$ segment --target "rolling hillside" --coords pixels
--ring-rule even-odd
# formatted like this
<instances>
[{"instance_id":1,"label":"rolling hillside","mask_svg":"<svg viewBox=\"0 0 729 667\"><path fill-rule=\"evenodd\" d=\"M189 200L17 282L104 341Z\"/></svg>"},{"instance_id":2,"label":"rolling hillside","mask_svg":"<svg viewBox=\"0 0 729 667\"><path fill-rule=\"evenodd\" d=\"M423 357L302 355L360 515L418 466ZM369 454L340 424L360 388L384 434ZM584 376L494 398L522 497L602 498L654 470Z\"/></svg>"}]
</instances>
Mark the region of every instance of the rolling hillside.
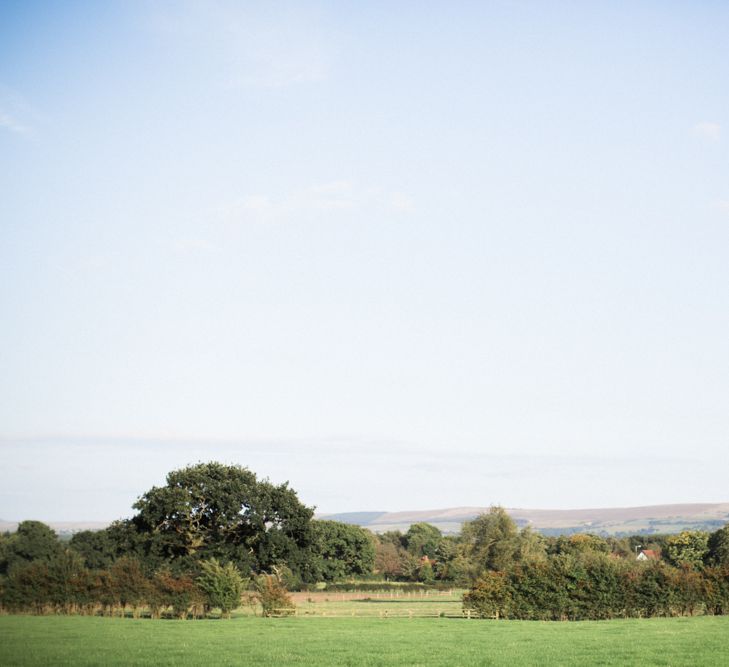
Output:
<instances>
[{"instance_id":1,"label":"rolling hillside","mask_svg":"<svg viewBox=\"0 0 729 667\"><path fill-rule=\"evenodd\" d=\"M529 526L545 534L567 534L579 532L590 532L604 535L674 533L689 529L715 530L729 522L729 502L660 505L637 507L558 510L507 508L508 512L519 526ZM489 507L457 507L451 508L415 511L388 512L366 511L316 515L318 519L329 519L362 526L377 533L395 530L406 531L412 523L425 522L435 525L445 534L459 533L462 522L471 520L479 514L488 511ZM60 536L68 536L82 530L100 530L109 524L102 522L65 521L48 523ZM15 531L18 522L0 520L0 533Z\"/></svg>"},{"instance_id":2,"label":"rolling hillside","mask_svg":"<svg viewBox=\"0 0 729 667\"><path fill-rule=\"evenodd\" d=\"M536 510L516 508L506 509L519 526L529 525L544 534L562 534L578 532L589 532L612 535L625 534L673 533L688 529L714 530L729 522L729 503L695 503L637 507L561 510ZM322 515L317 518L326 518L359 525L378 533L394 530L406 531L412 523L425 522L435 525L445 533L457 533L462 523L472 519L480 513L488 511L488 507L458 507L454 508L406 512L359 512Z\"/></svg>"}]
</instances>

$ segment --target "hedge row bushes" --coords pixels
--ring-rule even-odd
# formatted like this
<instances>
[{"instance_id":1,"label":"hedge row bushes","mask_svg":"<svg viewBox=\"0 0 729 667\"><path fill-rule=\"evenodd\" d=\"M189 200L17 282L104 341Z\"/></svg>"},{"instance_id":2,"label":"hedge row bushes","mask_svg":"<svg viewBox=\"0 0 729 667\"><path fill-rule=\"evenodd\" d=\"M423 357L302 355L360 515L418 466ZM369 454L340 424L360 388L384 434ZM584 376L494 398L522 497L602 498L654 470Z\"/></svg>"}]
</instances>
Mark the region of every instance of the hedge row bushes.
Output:
<instances>
[{"instance_id":1,"label":"hedge row bushes","mask_svg":"<svg viewBox=\"0 0 729 667\"><path fill-rule=\"evenodd\" d=\"M240 606L245 587L245 583L236 567L229 563L224 565L213 559L201 562L199 571L194 573L173 573L166 569L151 573L145 573L140 562L132 557L121 557L107 569L92 570L85 567L81 558L69 550L47 561L35 561L14 567L9 574L0 584L0 608L13 613L54 614L85 614L124 615L129 609L136 618L146 609L153 619L170 614L177 618L202 617L215 607L221 609L223 616L229 616L231 610ZM264 602L265 592L253 592L248 596L249 602ZM279 590L276 605L282 604Z\"/></svg>"},{"instance_id":2,"label":"hedge row bushes","mask_svg":"<svg viewBox=\"0 0 729 667\"><path fill-rule=\"evenodd\" d=\"M464 596L464 608L472 610L484 617L532 620L577 620L729 613L729 566L695 569L688 566L673 567L662 562L637 563L593 553L583 557L558 556L540 561L520 564L505 571L492 571L484 573Z\"/></svg>"}]
</instances>

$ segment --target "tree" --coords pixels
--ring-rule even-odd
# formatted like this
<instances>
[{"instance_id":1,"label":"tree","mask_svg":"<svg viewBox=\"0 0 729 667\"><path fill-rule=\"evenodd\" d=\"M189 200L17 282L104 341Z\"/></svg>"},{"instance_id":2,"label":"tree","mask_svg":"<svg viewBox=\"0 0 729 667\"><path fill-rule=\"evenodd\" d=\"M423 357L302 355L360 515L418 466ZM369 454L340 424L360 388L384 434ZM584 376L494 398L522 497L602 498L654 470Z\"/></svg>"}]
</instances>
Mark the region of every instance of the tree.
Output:
<instances>
[{"instance_id":1,"label":"tree","mask_svg":"<svg viewBox=\"0 0 729 667\"><path fill-rule=\"evenodd\" d=\"M264 573L254 578L255 597L261 605L263 616L287 615L295 612L295 605L286 588L279 571L275 566L270 574Z\"/></svg>"},{"instance_id":2,"label":"tree","mask_svg":"<svg viewBox=\"0 0 729 667\"><path fill-rule=\"evenodd\" d=\"M148 581L144 574L139 560L132 556L123 556L114 562L109 570L109 592L116 605L118 605L122 616L127 605L133 606L133 616L138 617L139 608L145 600L148 590Z\"/></svg>"},{"instance_id":3,"label":"tree","mask_svg":"<svg viewBox=\"0 0 729 667\"><path fill-rule=\"evenodd\" d=\"M544 561L547 557L547 552L545 540L541 535L535 532L527 525L519 534L516 561L521 562Z\"/></svg>"},{"instance_id":4,"label":"tree","mask_svg":"<svg viewBox=\"0 0 729 667\"><path fill-rule=\"evenodd\" d=\"M559 536L556 540L554 548L556 554L561 554L601 553L609 553L610 548L606 540L599 536L588 533L578 533L568 536Z\"/></svg>"},{"instance_id":5,"label":"tree","mask_svg":"<svg viewBox=\"0 0 729 667\"><path fill-rule=\"evenodd\" d=\"M358 575L370 575L375 565L375 548L373 538L369 532L358 526L330 520L313 521L315 544L314 548L319 556L318 573L321 580L332 581Z\"/></svg>"},{"instance_id":6,"label":"tree","mask_svg":"<svg viewBox=\"0 0 729 667\"><path fill-rule=\"evenodd\" d=\"M504 570L515 561L519 546L519 533L515 523L503 508L494 506L490 508L488 512L480 515L473 520L464 524L462 531L462 539L466 549L466 554L480 570Z\"/></svg>"},{"instance_id":7,"label":"tree","mask_svg":"<svg viewBox=\"0 0 729 667\"><path fill-rule=\"evenodd\" d=\"M435 579L435 572L433 566L433 562L426 556L424 556L420 559L417 574L418 581L428 584L432 584Z\"/></svg>"},{"instance_id":8,"label":"tree","mask_svg":"<svg viewBox=\"0 0 729 667\"><path fill-rule=\"evenodd\" d=\"M231 611L239 607L244 587L244 583L240 572L233 563L221 564L214 558L200 563L201 573L197 579L197 585L207 596L209 607L220 607L223 617L231 618Z\"/></svg>"},{"instance_id":9,"label":"tree","mask_svg":"<svg viewBox=\"0 0 729 667\"><path fill-rule=\"evenodd\" d=\"M443 539L442 533L436 526L423 522L419 522L411 525L404 537L406 548L411 554L417 557L427 556L430 559L435 559L438 547Z\"/></svg>"},{"instance_id":10,"label":"tree","mask_svg":"<svg viewBox=\"0 0 729 667\"><path fill-rule=\"evenodd\" d=\"M463 565L458 542L455 537L444 537L439 543L436 550L435 561L435 575L437 579L454 582L462 580L464 572L461 569Z\"/></svg>"},{"instance_id":11,"label":"tree","mask_svg":"<svg viewBox=\"0 0 729 667\"><path fill-rule=\"evenodd\" d=\"M254 473L242 466L228 466L214 462L195 465L168 473L165 487L154 487L133 504L138 513L132 520L140 533L156 539L155 550L168 561L175 559L191 562L212 557L233 562L243 571L267 569L278 563L285 563L308 581L313 575L311 519L314 511L300 503L295 492L285 484L276 486L265 480L259 481Z\"/></svg>"},{"instance_id":12,"label":"tree","mask_svg":"<svg viewBox=\"0 0 729 667\"><path fill-rule=\"evenodd\" d=\"M401 576L405 579L411 581L419 581L419 572L421 563L419 559L407 551L401 549L400 554L400 566Z\"/></svg>"},{"instance_id":13,"label":"tree","mask_svg":"<svg viewBox=\"0 0 729 667\"><path fill-rule=\"evenodd\" d=\"M38 521L24 521L19 524L15 533L4 539L2 553L0 553L0 574L8 573L14 566L35 561L49 561L63 553L63 548L59 541L55 532L47 525Z\"/></svg>"},{"instance_id":14,"label":"tree","mask_svg":"<svg viewBox=\"0 0 729 667\"><path fill-rule=\"evenodd\" d=\"M466 592L463 597L463 604L464 610L473 610L483 618L498 617L504 614L504 610L508 607L509 597L506 574L503 572L487 571L480 576L471 589Z\"/></svg>"},{"instance_id":15,"label":"tree","mask_svg":"<svg viewBox=\"0 0 729 667\"><path fill-rule=\"evenodd\" d=\"M94 569L104 569L109 567L113 561L115 556L114 550L107 530L102 530L96 531L86 530L74 534L69 542L69 546L82 557L87 567Z\"/></svg>"},{"instance_id":16,"label":"tree","mask_svg":"<svg viewBox=\"0 0 729 667\"><path fill-rule=\"evenodd\" d=\"M680 534L668 536L666 543L665 554L670 563L676 566L680 566L687 565L693 567L697 567L701 565L709 550L708 545L709 534L703 531L682 531Z\"/></svg>"},{"instance_id":17,"label":"tree","mask_svg":"<svg viewBox=\"0 0 729 667\"><path fill-rule=\"evenodd\" d=\"M729 565L729 523L723 527L710 535L708 541L708 552L706 558L711 565L720 566Z\"/></svg>"},{"instance_id":18,"label":"tree","mask_svg":"<svg viewBox=\"0 0 729 667\"><path fill-rule=\"evenodd\" d=\"M399 549L400 548L404 548L405 544L405 540L404 536L400 530L396 530L394 531L386 531L378 535L379 543L386 544L392 544Z\"/></svg>"},{"instance_id":19,"label":"tree","mask_svg":"<svg viewBox=\"0 0 729 667\"><path fill-rule=\"evenodd\" d=\"M205 596L188 574L174 575L169 570L163 569L154 574L150 599L150 605L152 609L153 616L158 617L163 609L171 606L175 617L182 619L186 618L192 611L195 616L201 615L200 611L204 605Z\"/></svg>"},{"instance_id":20,"label":"tree","mask_svg":"<svg viewBox=\"0 0 729 667\"><path fill-rule=\"evenodd\" d=\"M378 542L376 546L375 569L387 579L400 576L402 574L401 563L401 549L391 542Z\"/></svg>"},{"instance_id":21,"label":"tree","mask_svg":"<svg viewBox=\"0 0 729 667\"><path fill-rule=\"evenodd\" d=\"M167 563L163 553L161 535L154 533L144 533L139 531L135 523L131 520L126 519L115 521L106 528L99 531L82 531L73 535L69 543L71 548L83 557L87 567L94 569L107 569L119 558L124 557L133 557L139 560L145 572L150 573Z\"/></svg>"}]
</instances>

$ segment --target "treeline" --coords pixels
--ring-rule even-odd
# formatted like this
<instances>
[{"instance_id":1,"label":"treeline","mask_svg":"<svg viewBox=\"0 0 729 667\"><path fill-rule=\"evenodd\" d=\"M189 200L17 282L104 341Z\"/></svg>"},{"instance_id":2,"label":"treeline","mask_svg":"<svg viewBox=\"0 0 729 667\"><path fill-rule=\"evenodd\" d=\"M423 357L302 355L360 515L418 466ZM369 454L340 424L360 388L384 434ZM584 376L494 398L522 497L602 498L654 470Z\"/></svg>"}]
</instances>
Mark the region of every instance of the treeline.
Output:
<instances>
[{"instance_id":1,"label":"treeline","mask_svg":"<svg viewBox=\"0 0 729 667\"><path fill-rule=\"evenodd\" d=\"M13 568L2 583L2 606L7 612L41 614L124 615L130 610L133 617L138 618L143 610L152 618L160 618L164 615L180 618L203 618L214 609L219 609L223 617L230 617L230 613L244 602L260 606L264 616L294 608L279 572L258 575L248 583L232 563L222 565L215 559L199 562L194 572L174 574L166 568L149 574L135 557L119 557L108 569L92 570L86 567L79 555L68 549L47 560L37 560Z\"/></svg>"},{"instance_id":2,"label":"treeline","mask_svg":"<svg viewBox=\"0 0 729 667\"><path fill-rule=\"evenodd\" d=\"M135 503L136 514L130 519L115 522L105 530L77 532L68 543L61 543L49 526L37 521L22 521L15 533L0 536L0 608L35 613L116 613L125 609L137 614L143 607L154 617L166 612L178 616L198 616L218 607L225 614L245 600L259 604L265 613L292 607L286 590L315 583L371 574L375 558L375 540L366 530L337 522L313 520L313 510L300 503L295 492L286 484L275 486L242 467L208 462L169 473L166 486L152 488Z\"/></svg>"},{"instance_id":3,"label":"treeline","mask_svg":"<svg viewBox=\"0 0 729 667\"><path fill-rule=\"evenodd\" d=\"M704 555L717 552L709 544L709 533L689 531L676 535L661 535L618 537L605 537L583 533L570 535L546 536L527 528L521 530L502 508L496 507L471 521L463 523L461 534L445 536L435 526L425 523L414 523L407 532L393 531L375 536L376 544L375 569L378 574L392 580L436 584L440 583L468 587L485 571L505 570L515 564L562 554L580 554L590 552L608 554L613 558L631 561L637 557L641 550L646 550L652 558L661 558L676 564L690 558L704 559Z\"/></svg>"},{"instance_id":4,"label":"treeline","mask_svg":"<svg viewBox=\"0 0 729 667\"><path fill-rule=\"evenodd\" d=\"M578 555L561 555L515 565L504 571L484 572L464 596L464 607L475 611L484 618L505 618L529 620L593 620L636 617L675 616L702 614L718 615L729 613L729 565L696 569L686 565L677 567L658 561L644 563L617 559L598 552Z\"/></svg>"},{"instance_id":5,"label":"treeline","mask_svg":"<svg viewBox=\"0 0 729 667\"><path fill-rule=\"evenodd\" d=\"M224 616L241 603L257 604L266 613L284 613L292 606L286 590L300 590L327 583L333 590L381 588L383 579L418 586L465 587L464 606L482 616L529 619L572 619L707 613L724 614L729 607L729 525L714 532L690 531L668 536L612 538L583 534L547 538L527 528L519 529L503 508L496 507L465 524L459 536L443 536L436 526L416 522L404 533L395 530L378 536L360 527L332 521L318 521L287 484L276 486L241 467L206 462L169 473L165 486L152 488L135 502L136 515L98 532L80 532L63 544L48 526L36 521L23 521L15 533L0 536L0 607L12 612L131 614L198 616L219 608Z\"/></svg>"},{"instance_id":6,"label":"treeline","mask_svg":"<svg viewBox=\"0 0 729 667\"><path fill-rule=\"evenodd\" d=\"M494 508L465 528L464 534L474 550L480 569L464 598L464 607L486 617L537 620L570 620L729 613L729 524L714 532L688 531L661 538L648 549L642 549L634 537L628 540L613 540L585 534L556 538L537 538L527 530L518 531L502 509ZM633 551L627 549L632 541ZM639 552L644 560L637 559Z\"/></svg>"}]
</instances>

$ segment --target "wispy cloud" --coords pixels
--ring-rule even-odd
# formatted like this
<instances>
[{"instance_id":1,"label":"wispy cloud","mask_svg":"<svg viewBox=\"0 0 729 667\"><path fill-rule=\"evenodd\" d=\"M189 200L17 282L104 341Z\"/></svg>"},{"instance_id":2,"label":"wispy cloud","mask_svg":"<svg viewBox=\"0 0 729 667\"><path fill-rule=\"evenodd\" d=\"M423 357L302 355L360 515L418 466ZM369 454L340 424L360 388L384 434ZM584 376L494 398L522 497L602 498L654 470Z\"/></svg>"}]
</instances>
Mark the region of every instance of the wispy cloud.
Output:
<instances>
[{"instance_id":1,"label":"wispy cloud","mask_svg":"<svg viewBox=\"0 0 729 667\"><path fill-rule=\"evenodd\" d=\"M0 126L14 132L21 134L28 134L31 132L31 128L20 122L12 116L0 110Z\"/></svg>"},{"instance_id":2,"label":"wispy cloud","mask_svg":"<svg viewBox=\"0 0 729 667\"><path fill-rule=\"evenodd\" d=\"M702 139L713 142L717 142L721 139L722 129L721 125L715 122L703 121L693 126L692 133L696 136Z\"/></svg>"},{"instance_id":3,"label":"wispy cloud","mask_svg":"<svg viewBox=\"0 0 729 667\"><path fill-rule=\"evenodd\" d=\"M718 210L723 213L729 215L729 200L718 200L715 205Z\"/></svg>"},{"instance_id":4,"label":"wispy cloud","mask_svg":"<svg viewBox=\"0 0 729 667\"><path fill-rule=\"evenodd\" d=\"M13 133L30 137L35 136L34 120L40 116L25 99L21 94L5 86L0 85L0 128L4 129Z\"/></svg>"},{"instance_id":5,"label":"wispy cloud","mask_svg":"<svg viewBox=\"0 0 729 667\"><path fill-rule=\"evenodd\" d=\"M315 12L308 11L303 7L264 11L250 5L219 1L202 3L183 3L168 10L158 10L149 21L151 28L184 48L185 52L197 52L218 85L229 88L251 86L274 88L322 81L328 76L329 58Z\"/></svg>"},{"instance_id":6,"label":"wispy cloud","mask_svg":"<svg viewBox=\"0 0 729 667\"><path fill-rule=\"evenodd\" d=\"M227 219L234 221L245 221L271 223L286 221L308 214L317 213L324 215L359 210L369 209L401 213L409 213L416 209L411 197L401 192L389 192L376 188L363 187L347 180L337 180L292 191L279 197L262 194L247 195L225 209L224 214Z\"/></svg>"},{"instance_id":7,"label":"wispy cloud","mask_svg":"<svg viewBox=\"0 0 729 667\"><path fill-rule=\"evenodd\" d=\"M104 519L130 515L133 499L150 487L162 483L168 471L201 461L215 460L249 466L256 473L277 483L289 480L303 502L329 512L373 509L402 511L463 506L487 506L496 502L511 507L567 508L646 505L680 501L675 488L679 488L682 497L701 501L725 497L721 469L711 457L636 456L613 456L519 455L492 450L443 446L437 450L425 450L419 442L405 442L397 439L323 436L295 438L230 438L204 437L84 435L11 437L0 434L4 465L0 472L0 487L3 493L3 518L16 519L34 516L47 520ZM623 486L613 484L613 479L623 479Z\"/></svg>"}]
</instances>

